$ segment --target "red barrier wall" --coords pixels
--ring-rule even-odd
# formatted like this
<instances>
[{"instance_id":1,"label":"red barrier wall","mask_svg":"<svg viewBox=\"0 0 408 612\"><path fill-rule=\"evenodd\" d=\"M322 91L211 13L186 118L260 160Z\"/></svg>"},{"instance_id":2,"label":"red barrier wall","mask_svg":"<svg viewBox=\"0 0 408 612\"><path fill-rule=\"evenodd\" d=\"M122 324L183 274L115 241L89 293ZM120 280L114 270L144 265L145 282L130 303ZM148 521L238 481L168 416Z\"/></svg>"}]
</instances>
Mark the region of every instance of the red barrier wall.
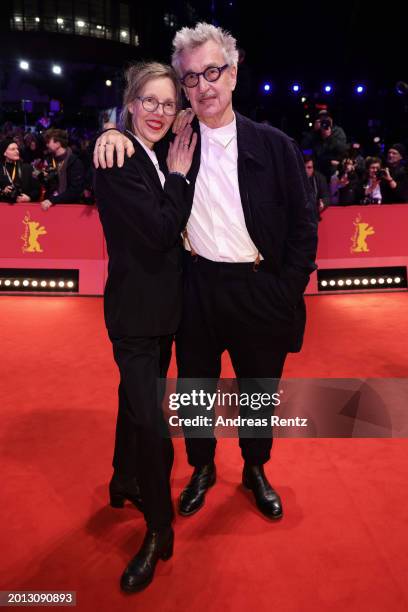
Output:
<instances>
[{"instance_id":1,"label":"red barrier wall","mask_svg":"<svg viewBox=\"0 0 408 612\"><path fill-rule=\"evenodd\" d=\"M74 205L57 205L45 213L37 203L8 205L0 203L0 225L2 229L0 244L0 268L71 268L79 270L79 293L83 295L102 295L106 279L107 259L104 237L97 210L94 206ZM320 269L389 266L408 266L408 205L372 205L366 206L328 207L319 226L319 242L317 262ZM306 293L317 293L317 274L313 273Z\"/></svg>"},{"instance_id":2,"label":"red barrier wall","mask_svg":"<svg viewBox=\"0 0 408 612\"><path fill-rule=\"evenodd\" d=\"M320 269L372 267L389 266L408 266L408 204L394 204L392 205L372 205L362 206L330 207L322 214L322 220L319 225L319 240L317 258L317 263ZM317 273L313 273L311 277L306 293L317 293Z\"/></svg>"},{"instance_id":3,"label":"red barrier wall","mask_svg":"<svg viewBox=\"0 0 408 612\"><path fill-rule=\"evenodd\" d=\"M79 269L79 295L103 295L107 264L104 237L97 210L94 206L76 205L58 205L45 212L37 202L28 204L0 205L0 222L2 230L0 245L0 268L22 268Z\"/></svg>"}]
</instances>

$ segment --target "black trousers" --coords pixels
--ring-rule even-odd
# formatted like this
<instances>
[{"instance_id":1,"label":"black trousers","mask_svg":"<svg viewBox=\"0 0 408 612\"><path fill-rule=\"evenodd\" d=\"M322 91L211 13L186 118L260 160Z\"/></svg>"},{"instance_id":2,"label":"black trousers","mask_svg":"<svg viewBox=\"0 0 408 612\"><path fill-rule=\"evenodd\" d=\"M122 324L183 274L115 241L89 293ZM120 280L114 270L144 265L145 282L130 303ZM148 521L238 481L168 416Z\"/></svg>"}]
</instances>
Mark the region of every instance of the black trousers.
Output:
<instances>
[{"instance_id":1,"label":"black trousers","mask_svg":"<svg viewBox=\"0 0 408 612\"><path fill-rule=\"evenodd\" d=\"M214 380L219 378L221 371L221 355L228 350L237 379L245 379L239 389L256 389L257 383L248 379L263 378L276 379L275 390L282 373L288 350L288 336L293 325L294 313L281 294L274 273L261 263L257 272L252 263L219 263L186 254L185 259L185 274L182 321L176 337L176 350L180 391L188 391L189 381L184 379L203 379L200 385L209 391L214 391ZM267 431L263 430L262 437L251 436L240 431L240 446L243 460L253 465L260 465L269 461L272 444L272 429L268 424ZM186 448L190 466L199 467L214 461L216 440L210 426L203 437L189 437L189 430L184 428ZM183 413L190 417L187 407Z\"/></svg>"},{"instance_id":2,"label":"black trousers","mask_svg":"<svg viewBox=\"0 0 408 612\"><path fill-rule=\"evenodd\" d=\"M174 456L173 446L162 414L161 401L165 389L158 389L158 378L166 376L171 357L173 335L158 337L116 337L109 333L113 346L114 357L120 372L119 399L113 465L114 469L125 475L136 476L140 487L147 527L153 531L170 525L174 514L171 500L170 477Z\"/></svg>"}]
</instances>

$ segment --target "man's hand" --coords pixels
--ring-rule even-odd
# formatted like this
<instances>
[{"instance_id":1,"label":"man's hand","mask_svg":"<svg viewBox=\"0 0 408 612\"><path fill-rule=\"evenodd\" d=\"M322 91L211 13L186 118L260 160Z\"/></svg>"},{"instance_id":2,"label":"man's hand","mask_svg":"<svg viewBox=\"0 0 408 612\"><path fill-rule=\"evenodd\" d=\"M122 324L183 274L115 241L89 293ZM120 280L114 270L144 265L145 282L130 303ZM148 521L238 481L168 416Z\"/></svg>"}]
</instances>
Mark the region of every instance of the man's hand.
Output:
<instances>
[{"instance_id":1,"label":"man's hand","mask_svg":"<svg viewBox=\"0 0 408 612\"><path fill-rule=\"evenodd\" d=\"M3 191L5 193L9 193L11 192L13 188L12 185L9 185L5 187Z\"/></svg>"},{"instance_id":2,"label":"man's hand","mask_svg":"<svg viewBox=\"0 0 408 612\"><path fill-rule=\"evenodd\" d=\"M179 111L173 124L172 128L172 132L177 135L188 125L190 124L195 116L195 114L191 107L186 109Z\"/></svg>"},{"instance_id":3,"label":"man's hand","mask_svg":"<svg viewBox=\"0 0 408 612\"><path fill-rule=\"evenodd\" d=\"M17 197L17 202L30 202L31 200L31 199L28 195L24 193L18 196Z\"/></svg>"},{"instance_id":4,"label":"man's hand","mask_svg":"<svg viewBox=\"0 0 408 612\"><path fill-rule=\"evenodd\" d=\"M123 134L116 130L108 130L99 137L96 142L93 155L93 162L96 168L100 167L104 169L113 167L114 157L114 152L116 152L117 160L117 166L122 167L124 163L124 154L125 150L128 157L131 157L135 152L133 144L130 139Z\"/></svg>"},{"instance_id":5,"label":"man's hand","mask_svg":"<svg viewBox=\"0 0 408 612\"><path fill-rule=\"evenodd\" d=\"M51 201L49 200L45 200L41 202L41 206L42 210L47 211L53 205Z\"/></svg>"}]
</instances>

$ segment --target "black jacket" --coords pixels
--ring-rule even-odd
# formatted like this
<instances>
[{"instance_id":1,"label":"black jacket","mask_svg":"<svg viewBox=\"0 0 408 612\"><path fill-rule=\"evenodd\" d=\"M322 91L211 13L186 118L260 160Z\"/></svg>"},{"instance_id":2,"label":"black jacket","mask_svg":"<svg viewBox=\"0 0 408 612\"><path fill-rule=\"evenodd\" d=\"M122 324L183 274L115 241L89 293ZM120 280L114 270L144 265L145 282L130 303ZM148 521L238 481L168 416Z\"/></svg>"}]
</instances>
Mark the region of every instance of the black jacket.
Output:
<instances>
[{"instance_id":1,"label":"black jacket","mask_svg":"<svg viewBox=\"0 0 408 612\"><path fill-rule=\"evenodd\" d=\"M310 273L316 269L315 261L317 245L317 218L315 202L306 174L301 154L295 142L282 132L270 126L254 122L236 112L238 155L238 180L246 227L252 240L274 273L272 279L270 299L293 314L293 323L287 333L289 350L298 351L301 347L305 323L305 309L303 293L308 283ZM199 137L188 178L194 185L200 166L200 141ZM155 149L164 164L165 144L162 140ZM193 190L189 190L189 201L188 215L192 206ZM195 120L193 126L200 136L199 123ZM276 321L277 332L281 332Z\"/></svg>"},{"instance_id":2,"label":"black jacket","mask_svg":"<svg viewBox=\"0 0 408 612\"><path fill-rule=\"evenodd\" d=\"M58 181L52 182L46 187L45 199L49 199L54 204L60 204L79 203L84 186L85 174L84 166L81 161L76 155L72 153L67 160L66 174L67 178L67 186L65 191L56 195L52 195L53 191L58 188Z\"/></svg>"},{"instance_id":3,"label":"black jacket","mask_svg":"<svg viewBox=\"0 0 408 612\"><path fill-rule=\"evenodd\" d=\"M32 176L33 169L30 164L19 161L16 166L16 175L13 183L18 189L17 193L20 195L23 193L29 196L32 202L37 202L40 194L40 186L38 181ZM0 202L15 203L16 201L16 194L4 193L4 188L12 184L9 179L2 164L0 167ZM9 175L12 176L12 167L9 165Z\"/></svg>"},{"instance_id":4,"label":"black jacket","mask_svg":"<svg viewBox=\"0 0 408 612\"><path fill-rule=\"evenodd\" d=\"M180 234L189 213L189 204L192 200L191 189L182 177L168 174L163 190L155 168L147 154L136 139L132 138L136 153L130 158L126 158L123 168L97 169L95 179L95 190L97 203L109 253L108 278L105 289L104 311L106 324L111 336L157 336L175 333L179 322L181 309L182 270L181 265L181 241ZM162 171L167 173L166 166L162 165Z\"/></svg>"}]
</instances>

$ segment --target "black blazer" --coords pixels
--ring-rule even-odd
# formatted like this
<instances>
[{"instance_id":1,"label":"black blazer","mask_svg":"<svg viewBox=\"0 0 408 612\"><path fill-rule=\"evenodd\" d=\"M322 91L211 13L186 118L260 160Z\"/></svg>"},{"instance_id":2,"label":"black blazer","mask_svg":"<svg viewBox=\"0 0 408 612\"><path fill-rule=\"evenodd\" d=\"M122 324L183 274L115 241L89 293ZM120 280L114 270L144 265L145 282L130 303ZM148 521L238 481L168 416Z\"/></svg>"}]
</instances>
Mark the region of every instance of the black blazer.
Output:
<instances>
[{"instance_id":1,"label":"black blazer","mask_svg":"<svg viewBox=\"0 0 408 612\"><path fill-rule=\"evenodd\" d=\"M238 165L238 179L245 222L249 235L270 268L274 272L270 299L293 315L293 324L287 332L289 350L296 351L301 349L306 317L303 296L311 272L316 269L315 260L316 255L318 218L313 194L305 171L303 159L296 142L279 130L270 126L257 123L235 112L237 127ZM196 181L200 165L200 132L197 120L192 124L199 137L188 177L192 184ZM165 151L162 140L156 152L163 158ZM280 325L277 321L277 332L281 332ZM193 196L192 189L188 196Z\"/></svg>"},{"instance_id":2,"label":"black blazer","mask_svg":"<svg viewBox=\"0 0 408 612\"><path fill-rule=\"evenodd\" d=\"M156 170L145 150L135 138L131 136L136 152L131 158L126 158L123 168L97 169L95 177L95 190L98 208L106 239L109 257L108 276L104 296L104 309L106 326L112 336L157 336L174 333L179 323L181 308L181 244L180 233L190 212L192 197L189 193L191 189L182 177L168 174L163 190ZM166 174L166 166L162 165L161 169Z\"/></svg>"}]
</instances>

